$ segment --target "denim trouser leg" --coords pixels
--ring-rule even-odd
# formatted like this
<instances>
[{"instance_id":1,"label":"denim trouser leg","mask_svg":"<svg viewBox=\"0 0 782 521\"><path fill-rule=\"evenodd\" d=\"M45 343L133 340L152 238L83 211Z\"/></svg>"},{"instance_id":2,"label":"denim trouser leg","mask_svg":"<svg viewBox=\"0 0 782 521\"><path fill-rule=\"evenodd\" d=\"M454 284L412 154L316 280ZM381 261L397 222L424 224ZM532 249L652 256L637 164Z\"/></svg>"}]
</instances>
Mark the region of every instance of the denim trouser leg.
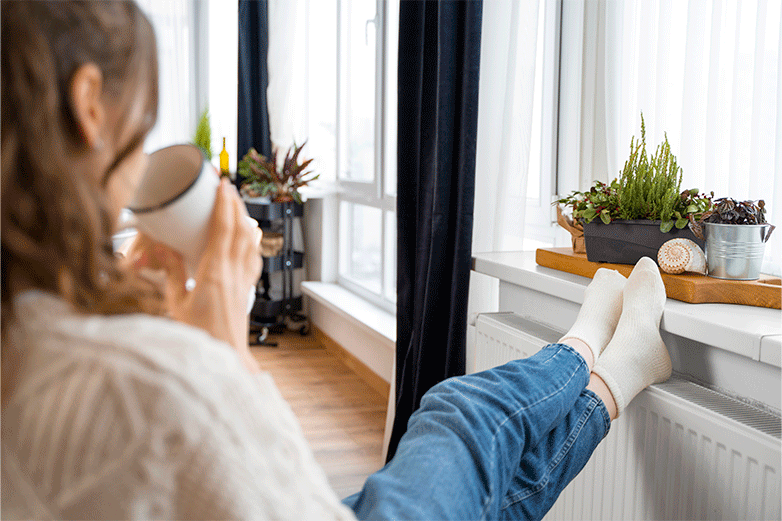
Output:
<instances>
[{"instance_id":1,"label":"denim trouser leg","mask_svg":"<svg viewBox=\"0 0 782 521\"><path fill-rule=\"evenodd\" d=\"M394 458L381 470L369 477L360 493L345 500L361 519L499 519L520 464L523 455L529 452L568 416L588 383L589 371L583 359L569 346L553 343L529 358L476 374L447 380L431 389L425 396L418 411L412 416ZM594 446L602 439L602 431Z\"/></svg>"},{"instance_id":2,"label":"denim trouser leg","mask_svg":"<svg viewBox=\"0 0 782 521\"><path fill-rule=\"evenodd\" d=\"M609 431L611 420L601 399L591 391L584 389L567 416L540 442L524 455L504 501L502 509L502 518L509 520L539 520L550 510L562 491L584 467L597 446Z\"/></svg>"}]
</instances>

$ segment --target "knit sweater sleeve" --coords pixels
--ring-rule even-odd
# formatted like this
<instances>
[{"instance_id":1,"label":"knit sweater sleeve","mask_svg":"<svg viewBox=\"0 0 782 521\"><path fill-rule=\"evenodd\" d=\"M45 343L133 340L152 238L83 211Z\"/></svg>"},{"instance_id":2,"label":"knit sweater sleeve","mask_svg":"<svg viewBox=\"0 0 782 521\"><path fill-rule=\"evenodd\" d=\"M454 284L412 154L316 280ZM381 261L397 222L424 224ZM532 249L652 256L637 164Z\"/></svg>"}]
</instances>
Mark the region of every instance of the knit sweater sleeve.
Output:
<instances>
[{"instance_id":1,"label":"knit sweater sleeve","mask_svg":"<svg viewBox=\"0 0 782 521\"><path fill-rule=\"evenodd\" d=\"M3 518L225 519L353 519L353 514L334 494L306 442L296 418L268 374L249 375L231 349L198 330L147 317L101 318L69 323L54 334L48 328L41 334L30 328L18 340L30 348L30 367L2 416Z\"/></svg>"}]
</instances>

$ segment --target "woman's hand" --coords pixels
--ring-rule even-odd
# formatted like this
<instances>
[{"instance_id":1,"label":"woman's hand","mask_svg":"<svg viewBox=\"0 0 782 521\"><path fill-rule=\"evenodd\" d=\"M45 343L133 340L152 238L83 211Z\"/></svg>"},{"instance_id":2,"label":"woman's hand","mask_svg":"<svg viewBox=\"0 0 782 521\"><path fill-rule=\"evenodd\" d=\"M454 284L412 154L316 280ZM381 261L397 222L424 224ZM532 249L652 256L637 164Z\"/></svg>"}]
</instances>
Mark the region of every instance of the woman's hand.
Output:
<instances>
[{"instance_id":1,"label":"woman's hand","mask_svg":"<svg viewBox=\"0 0 782 521\"><path fill-rule=\"evenodd\" d=\"M166 302L172 318L205 330L218 339L227 342L236 349L246 367L256 373L259 368L248 347L248 324L247 307L248 291L255 286L261 272L260 229L250 223L245 207L236 189L224 179L218 189L205 251L195 274L195 287L191 290L186 289L187 275L181 256L167 247L151 241L142 235L138 240L134 250L143 249L143 254L132 254L128 259L135 267L162 268L168 273L166 284Z\"/></svg>"}]
</instances>

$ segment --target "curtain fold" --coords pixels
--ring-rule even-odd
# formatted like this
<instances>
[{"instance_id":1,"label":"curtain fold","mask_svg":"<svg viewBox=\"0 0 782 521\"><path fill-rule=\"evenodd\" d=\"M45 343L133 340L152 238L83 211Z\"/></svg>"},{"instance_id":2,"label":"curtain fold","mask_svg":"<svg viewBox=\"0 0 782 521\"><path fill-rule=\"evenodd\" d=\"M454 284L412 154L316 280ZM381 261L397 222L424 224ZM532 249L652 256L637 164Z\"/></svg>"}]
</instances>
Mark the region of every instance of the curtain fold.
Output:
<instances>
[{"instance_id":1,"label":"curtain fold","mask_svg":"<svg viewBox=\"0 0 782 521\"><path fill-rule=\"evenodd\" d=\"M392 459L411 414L417 409L424 393L436 383L465 371L466 318L471 258L474 195L482 1L410 1L401 2L399 24L397 224L397 345L396 412L387 459Z\"/></svg>"},{"instance_id":2,"label":"curtain fold","mask_svg":"<svg viewBox=\"0 0 782 521\"><path fill-rule=\"evenodd\" d=\"M237 159L241 159L251 147L267 157L271 155L271 143L267 102L268 74L267 65L268 43L268 5L266 0L239 0L239 54L237 127ZM236 183L241 182L237 175Z\"/></svg>"}]
</instances>

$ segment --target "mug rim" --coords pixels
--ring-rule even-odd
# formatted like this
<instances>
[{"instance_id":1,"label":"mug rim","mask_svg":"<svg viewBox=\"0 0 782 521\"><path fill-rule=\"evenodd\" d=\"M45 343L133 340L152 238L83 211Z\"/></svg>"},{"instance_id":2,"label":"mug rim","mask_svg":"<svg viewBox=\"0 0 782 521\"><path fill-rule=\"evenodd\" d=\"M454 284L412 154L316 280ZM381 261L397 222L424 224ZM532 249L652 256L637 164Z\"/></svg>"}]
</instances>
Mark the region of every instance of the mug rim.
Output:
<instances>
[{"instance_id":1,"label":"mug rim","mask_svg":"<svg viewBox=\"0 0 782 521\"><path fill-rule=\"evenodd\" d=\"M193 180L178 193L164 201L153 205L140 208L136 208L129 206L126 208L135 214L147 213L165 208L185 195L197 182L200 178L204 169L204 163L206 162L206 158L202 150L198 147L192 144L186 143L181 143L164 147L153 152L150 156L159 152L172 148L184 147L194 149L199 155L201 159L200 163L201 167Z\"/></svg>"}]
</instances>

